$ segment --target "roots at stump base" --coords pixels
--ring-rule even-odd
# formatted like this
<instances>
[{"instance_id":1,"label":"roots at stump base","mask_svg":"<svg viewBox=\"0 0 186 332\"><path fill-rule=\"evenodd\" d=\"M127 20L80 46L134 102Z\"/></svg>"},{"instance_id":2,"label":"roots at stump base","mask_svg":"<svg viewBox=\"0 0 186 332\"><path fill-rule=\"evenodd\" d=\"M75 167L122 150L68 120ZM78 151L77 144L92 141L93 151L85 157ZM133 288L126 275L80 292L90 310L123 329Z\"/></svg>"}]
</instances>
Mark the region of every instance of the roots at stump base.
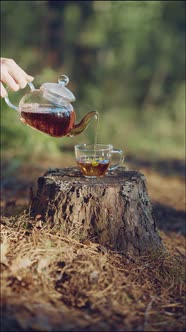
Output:
<instances>
[{"instance_id":1,"label":"roots at stump base","mask_svg":"<svg viewBox=\"0 0 186 332\"><path fill-rule=\"evenodd\" d=\"M35 218L37 215L41 215L41 219L52 226L59 227L63 232L63 234L70 234L76 239L80 241L90 240L101 244L113 250L121 251L135 255L142 255L155 250L164 248L160 237L158 234L155 221L153 217L152 206L146 188L146 181L144 175L138 172L126 169L122 167L115 171L109 172L109 174L103 177L95 179L88 179L83 177L77 168L51 169L38 179L38 187L36 196L32 198L30 209L30 216Z\"/></svg>"}]
</instances>

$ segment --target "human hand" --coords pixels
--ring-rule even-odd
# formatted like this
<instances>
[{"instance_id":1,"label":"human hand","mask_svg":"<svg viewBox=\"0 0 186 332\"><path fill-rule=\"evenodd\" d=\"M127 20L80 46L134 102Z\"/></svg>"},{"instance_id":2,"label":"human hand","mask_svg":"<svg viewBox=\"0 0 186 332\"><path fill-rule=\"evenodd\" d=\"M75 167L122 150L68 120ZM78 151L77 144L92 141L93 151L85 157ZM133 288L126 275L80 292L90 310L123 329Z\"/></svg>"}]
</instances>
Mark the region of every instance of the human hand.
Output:
<instances>
[{"instance_id":1,"label":"human hand","mask_svg":"<svg viewBox=\"0 0 186 332\"><path fill-rule=\"evenodd\" d=\"M11 90L16 91L25 88L25 87L29 81L30 83L34 78L26 73L23 69L18 66L14 60L6 58L0 58L1 73L0 82L0 97L5 98L3 97L7 96L7 92L4 86L3 87L3 83L7 84L7 85Z\"/></svg>"}]
</instances>

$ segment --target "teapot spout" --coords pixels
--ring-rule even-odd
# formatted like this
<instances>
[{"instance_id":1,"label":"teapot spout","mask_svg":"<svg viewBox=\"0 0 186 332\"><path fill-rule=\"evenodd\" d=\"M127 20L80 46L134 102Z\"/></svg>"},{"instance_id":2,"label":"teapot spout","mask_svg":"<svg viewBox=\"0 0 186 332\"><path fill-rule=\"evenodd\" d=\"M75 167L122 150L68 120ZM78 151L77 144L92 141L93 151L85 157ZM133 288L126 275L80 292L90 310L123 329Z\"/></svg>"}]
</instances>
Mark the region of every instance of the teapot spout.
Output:
<instances>
[{"instance_id":1,"label":"teapot spout","mask_svg":"<svg viewBox=\"0 0 186 332\"><path fill-rule=\"evenodd\" d=\"M87 128L92 118L98 119L98 112L94 111L87 113L84 117L80 122L79 124L75 124L73 128L69 133L68 136L72 137L77 135L79 134Z\"/></svg>"}]
</instances>

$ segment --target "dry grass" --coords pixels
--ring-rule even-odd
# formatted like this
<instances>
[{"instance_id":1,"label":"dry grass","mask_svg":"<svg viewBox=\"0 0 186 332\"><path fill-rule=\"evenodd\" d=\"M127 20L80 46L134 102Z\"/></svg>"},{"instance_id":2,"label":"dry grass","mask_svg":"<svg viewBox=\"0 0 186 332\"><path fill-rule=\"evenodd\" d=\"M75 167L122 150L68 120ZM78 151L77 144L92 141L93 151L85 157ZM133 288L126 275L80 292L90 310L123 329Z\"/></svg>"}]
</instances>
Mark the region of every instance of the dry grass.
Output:
<instances>
[{"instance_id":1,"label":"dry grass","mask_svg":"<svg viewBox=\"0 0 186 332\"><path fill-rule=\"evenodd\" d=\"M25 211L14 217L3 217L1 227L1 276L2 320L2 331L175 331L184 331L186 327L185 314L185 300L184 296L185 286L185 238L180 235L160 233L168 251L165 255L160 252L152 254L151 257L132 258L126 254L109 251L104 247L89 241L80 243L69 237L64 237L62 233L54 229L49 228L39 220L30 220Z\"/></svg>"}]
</instances>

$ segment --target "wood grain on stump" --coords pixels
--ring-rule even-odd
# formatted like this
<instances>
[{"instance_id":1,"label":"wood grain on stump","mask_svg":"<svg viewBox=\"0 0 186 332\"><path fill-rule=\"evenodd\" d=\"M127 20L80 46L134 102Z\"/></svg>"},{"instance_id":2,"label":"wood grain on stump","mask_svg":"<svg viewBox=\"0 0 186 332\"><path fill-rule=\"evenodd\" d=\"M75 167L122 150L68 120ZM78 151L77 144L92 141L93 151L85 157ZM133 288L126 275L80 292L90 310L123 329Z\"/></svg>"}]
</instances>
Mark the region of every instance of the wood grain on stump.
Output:
<instances>
[{"instance_id":1,"label":"wood grain on stump","mask_svg":"<svg viewBox=\"0 0 186 332\"><path fill-rule=\"evenodd\" d=\"M58 227L62 230L63 234L70 234L76 239L80 241L90 240L101 244L112 249L126 252L137 255L144 254L152 250L164 248L160 237L158 233L152 211L152 206L147 191L145 178L143 174L122 167L117 170L110 172L106 176L95 179L88 179L82 176L78 168L51 169L38 179L38 187L36 196L31 200L30 211L31 218L41 214L41 219L53 226Z\"/></svg>"}]
</instances>

